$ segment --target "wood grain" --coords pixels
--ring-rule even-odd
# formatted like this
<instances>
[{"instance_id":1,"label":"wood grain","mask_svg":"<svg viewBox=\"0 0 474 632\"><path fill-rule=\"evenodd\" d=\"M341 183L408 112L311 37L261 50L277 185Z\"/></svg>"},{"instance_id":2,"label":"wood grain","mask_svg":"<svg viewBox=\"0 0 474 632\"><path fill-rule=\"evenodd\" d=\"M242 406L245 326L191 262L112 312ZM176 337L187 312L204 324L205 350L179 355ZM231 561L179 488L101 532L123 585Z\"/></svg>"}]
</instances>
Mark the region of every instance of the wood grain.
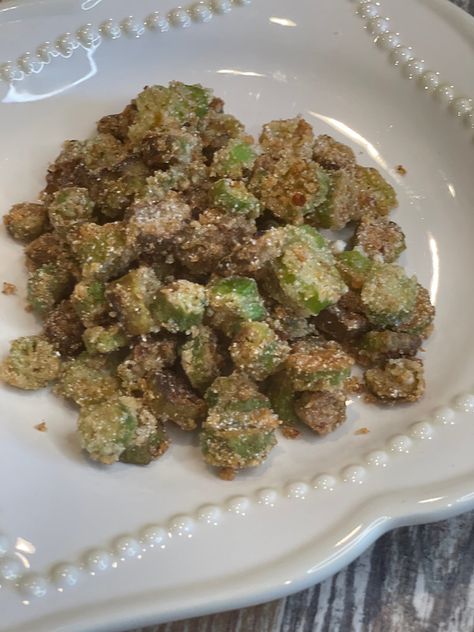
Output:
<instances>
[{"instance_id":1,"label":"wood grain","mask_svg":"<svg viewBox=\"0 0 474 632\"><path fill-rule=\"evenodd\" d=\"M474 512L439 523L399 529L384 536L352 564L338 574L319 585L284 599L245 609L140 629L132 632L474 632ZM474 15L474 0L453 0L457 4Z\"/></svg>"}]
</instances>

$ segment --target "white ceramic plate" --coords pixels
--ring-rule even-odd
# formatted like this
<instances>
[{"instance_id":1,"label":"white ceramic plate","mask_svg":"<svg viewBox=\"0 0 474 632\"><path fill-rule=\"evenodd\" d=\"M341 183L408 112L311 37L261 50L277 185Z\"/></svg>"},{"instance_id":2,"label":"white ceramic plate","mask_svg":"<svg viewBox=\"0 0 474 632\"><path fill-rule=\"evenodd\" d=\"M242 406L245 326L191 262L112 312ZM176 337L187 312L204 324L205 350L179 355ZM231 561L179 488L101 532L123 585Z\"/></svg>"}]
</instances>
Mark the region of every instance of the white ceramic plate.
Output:
<instances>
[{"instance_id":1,"label":"white ceramic plate","mask_svg":"<svg viewBox=\"0 0 474 632\"><path fill-rule=\"evenodd\" d=\"M223 483L204 466L192 441L179 435L166 456L147 468L93 466L83 457L74 438L75 413L48 393L29 394L0 390L0 631L34 632L115 630L269 600L316 583L349 562L383 532L398 525L437 519L474 507L472 444L474 438L473 295L472 291L474 206L472 105L467 97L474 94L474 21L441 0L384 0L376 5L345 0L257 0L252 4L218 2L210 23L197 23L211 14L204 4L194 10L192 24L188 12L173 12L170 31L162 33L156 16L144 31L142 21L150 11L172 9L166 0L134 0L136 19L117 26L132 4L123 0L47 0L0 5L0 60L14 61L1 69L2 77L14 82L0 84L0 204L4 210L17 201L33 199L42 186L45 171L64 139L86 137L99 117L118 110L145 85L177 79L212 86L253 133L269 119L304 114L318 133L327 132L352 145L362 163L377 166L396 187L401 205L395 216L408 234L406 265L430 290L438 311L435 333L426 346L427 395L418 405L385 409L354 403L347 424L325 439L281 440L266 466ZM6 352L9 339L37 330L33 317L23 311L25 278L20 248L2 235L1 279L19 284L18 297L0 295L2 322L0 352ZM109 17L118 21L105 24L100 42L93 31ZM45 419L49 432L39 433L32 426ZM408 170L403 178L394 169L399 163ZM359 427L369 427L369 435L355 435ZM80 31L79 45L76 32L88 22L94 28Z\"/></svg>"}]
</instances>

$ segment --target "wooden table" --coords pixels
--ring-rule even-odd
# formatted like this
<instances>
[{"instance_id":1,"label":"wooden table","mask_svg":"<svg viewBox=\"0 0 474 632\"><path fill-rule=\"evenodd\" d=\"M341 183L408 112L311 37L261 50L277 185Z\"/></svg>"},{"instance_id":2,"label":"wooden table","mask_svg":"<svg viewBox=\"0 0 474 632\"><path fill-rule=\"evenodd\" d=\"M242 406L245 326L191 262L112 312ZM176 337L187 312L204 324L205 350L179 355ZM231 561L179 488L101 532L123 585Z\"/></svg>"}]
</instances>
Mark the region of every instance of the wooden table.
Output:
<instances>
[{"instance_id":1,"label":"wooden table","mask_svg":"<svg viewBox=\"0 0 474 632\"><path fill-rule=\"evenodd\" d=\"M250 608L151 627L134 632L474 632L474 512L444 522L396 530L384 536L351 565L330 579L310 589L287 598ZM474 15L474 0L452 0L457 4Z\"/></svg>"}]
</instances>

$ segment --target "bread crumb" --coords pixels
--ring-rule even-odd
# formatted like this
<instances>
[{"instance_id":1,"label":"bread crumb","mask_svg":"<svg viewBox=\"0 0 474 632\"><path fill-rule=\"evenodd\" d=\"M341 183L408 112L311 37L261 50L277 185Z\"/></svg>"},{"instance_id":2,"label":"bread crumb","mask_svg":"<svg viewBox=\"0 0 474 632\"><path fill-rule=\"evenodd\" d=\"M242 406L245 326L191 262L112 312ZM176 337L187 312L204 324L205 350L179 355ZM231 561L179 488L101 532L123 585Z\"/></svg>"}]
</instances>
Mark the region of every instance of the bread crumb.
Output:
<instances>
[{"instance_id":1,"label":"bread crumb","mask_svg":"<svg viewBox=\"0 0 474 632\"><path fill-rule=\"evenodd\" d=\"M32 313L33 309L31 305L29 304L28 303L25 307L25 312L30 313Z\"/></svg>"},{"instance_id":2,"label":"bread crumb","mask_svg":"<svg viewBox=\"0 0 474 632\"><path fill-rule=\"evenodd\" d=\"M43 421L33 427L40 432L45 432L48 430L46 422Z\"/></svg>"},{"instance_id":3,"label":"bread crumb","mask_svg":"<svg viewBox=\"0 0 474 632\"><path fill-rule=\"evenodd\" d=\"M17 289L16 285L8 282L3 281L3 286L2 293L6 295L12 295L16 294Z\"/></svg>"},{"instance_id":4,"label":"bread crumb","mask_svg":"<svg viewBox=\"0 0 474 632\"><path fill-rule=\"evenodd\" d=\"M230 468L221 468L218 473L219 477L223 480L230 481L234 480L236 474L234 469Z\"/></svg>"},{"instance_id":5,"label":"bread crumb","mask_svg":"<svg viewBox=\"0 0 474 632\"><path fill-rule=\"evenodd\" d=\"M401 165L398 165L396 168L396 170L400 175L405 176L407 174L407 170Z\"/></svg>"},{"instance_id":6,"label":"bread crumb","mask_svg":"<svg viewBox=\"0 0 474 632\"><path fill-rule=\"evenodd\" d=\"M281 429L283 436L288 439L295 439L300 435L300 431L297 429L289 425L283 425Z\"/></svg>"},{"instance_id":7,"label":"bread crumb","mask_svg":"<svg viewBox=\"0 0 474 632\"><path fill-rule=\"evenodd\" d=\"M367 427L363 427L355 431L354 435L365 435L369 433L370 431Z\"/></svg>"}]
</instances>

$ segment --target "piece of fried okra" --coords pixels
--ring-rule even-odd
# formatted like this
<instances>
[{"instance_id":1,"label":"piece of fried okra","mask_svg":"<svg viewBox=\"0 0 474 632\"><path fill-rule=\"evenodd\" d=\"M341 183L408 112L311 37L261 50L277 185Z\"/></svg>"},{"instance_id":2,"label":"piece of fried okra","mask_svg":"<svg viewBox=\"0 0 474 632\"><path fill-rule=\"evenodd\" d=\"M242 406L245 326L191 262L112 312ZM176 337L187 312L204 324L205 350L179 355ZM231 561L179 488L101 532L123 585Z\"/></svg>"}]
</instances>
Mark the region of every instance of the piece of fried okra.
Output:
<instances>
[{"instance_id":1,"label":"piece of fried okra","mask_svg":"<svg viewBox=\"0 0 474 632\"><path fill-rule=\"evenodd\" d=\"M402 358L400 359L390 359L382 368L373 368L366 371L364 376L366 385L369 392L381 402L390 404L402 402L414 402L419 400L423 396L425 389L424 373L422 360Z\"/></svg>"},{"instance_id":2,"label":"piece of fried okra","mask_svg":"<svg viewBox=\"0 0 474 632\"><path fill-rule=\"evenodd\" d=\"M276 443L275 429L280 425L280 421L270 408L269 399L259 392L254 382L243 374L236 372L229 376L217 378L205 394L209 409L209 413L202 426L200 437L200 444L204 459L210 465L220 468L236 470L260 465L266 458Z\"/></svg>"},{"instance_id":3,"label":"piece of fried okra","mask_svg":"<svg viewBox=\"0 0 474 632\"><path fill-rule=\"evenodd\" d=\"M48 210L46 206L42 204L32 203L20 203L13 206L3 219L6 229L13 238L25 243L29 243L45 233L49 226L48 217Z\"/></svg>"},{"instance_id":4,"label":"piece of fried okra","mask_svg":"<svg viewBox=\"0 0 474 632\"><path fill-rule=\"evenodd\" d=\"M111 464L122 459L126 462L144 465L159 457L168 447L168 442L163 425L145 408L140 400L130 397L119 396L100 403L82 408L78 421L78 429L81 445L88 453L91 458L106 464Z\"/></svg>"},{"instance_id":5,"label":"piece of fried okra","mask_svg":"<svg viewBox=\"0 0 474 632\"><path fill-rule=\"evenodd\" d=\"M36 390L44 387L57 378L60 368L59 354L49 342L42 335L33 335L19 338L11 342L9 353L0 365L0 379L11 386L26 390Z\"/></svg>"}]
</instances>

